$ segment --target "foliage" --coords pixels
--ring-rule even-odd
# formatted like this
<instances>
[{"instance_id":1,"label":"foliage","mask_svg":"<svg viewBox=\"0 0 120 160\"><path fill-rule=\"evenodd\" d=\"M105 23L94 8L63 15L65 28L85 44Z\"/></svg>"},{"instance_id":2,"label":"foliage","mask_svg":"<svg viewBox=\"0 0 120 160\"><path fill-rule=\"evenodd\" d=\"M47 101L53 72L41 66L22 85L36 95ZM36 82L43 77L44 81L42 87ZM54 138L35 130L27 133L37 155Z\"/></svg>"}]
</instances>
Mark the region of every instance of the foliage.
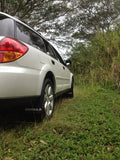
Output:
<instances>
[{"instance_id":1,"label":"foliage","mask_svg":"<svg viewBox=\"0 0 120 160\"><path fill-rule=\"evenodd\" d=\"M89 58L90 52L84 44L76 44L76 45L73 49L73 54L71 56L72 64L71 68L72 66L72 71L77 74L78 74L80 73L85 75L86 74L90 72L89 67L91 63Z\"/></svg>"},{"instance_id":2,"label":"foliage","mask_svg":"<svg viewBox=\"0 0 120 160\"><path fill-rule=\"evenodd\" d=\"M85 46L81 48L81 44L77 45L73 50L73 55L71 56L72 64L72 69L76 74L80 74L86 76L86 78L95 82L98 82L104 85L109 84L113 86L115 86L120 87L120 64L119 66L120 58L120 27L116 27L114 30L110 30L106 32L103 32L99 31L96 35L86 47ZM77 64L77 69L76 67Z\"/></svg>"},{"instance_id":3,"label":"foliage","mask_svg":"<svg viewBox=\"0 0 120 160\"><path fill-rule=\"evenodd\" d=\"M31 160L52 160L57 159L63 160L67 159L71 160L75 160L79 159L84 160L99 160L97 159L106 160L111 160L120 159L120 116L120 95L118 91L114 91L102 88L99 86L91 86L87 87L84 85L80 87L76 80L75 97L72 99L59 99L56 104L54 115L50 122L45 121L38 123L27 121L26 118L30 119L29 114L17 113L7 113L5 112L3 117L0 122L0 158L3 160L24 160L22 159ZM7 118L5 121L5 116ZM19 118L22 117L22 120Z\"/></svg>"},{"instance_id":4,"label":"foliage","mask_svg":"<svg viewBox=\"0 0 120 160\"><path fill-rule=\"evenodd\" d=\"M118 17L120 13L120 4L119 0L100 0L102 1L96 0L59 0L61 1L55 0L2 0L0 2L0 11L1 11L5 12L14 16L16 16L25 21L37 30L37 31L42 32L53 41L58 41L64 46L69 44L71 47L71 42L76 42L76 38L79 42L81 39L86 41L90 40L97 31L98 30L108 30L113 22L116 18L120 19Z\"/></svg>"}]
</instances>

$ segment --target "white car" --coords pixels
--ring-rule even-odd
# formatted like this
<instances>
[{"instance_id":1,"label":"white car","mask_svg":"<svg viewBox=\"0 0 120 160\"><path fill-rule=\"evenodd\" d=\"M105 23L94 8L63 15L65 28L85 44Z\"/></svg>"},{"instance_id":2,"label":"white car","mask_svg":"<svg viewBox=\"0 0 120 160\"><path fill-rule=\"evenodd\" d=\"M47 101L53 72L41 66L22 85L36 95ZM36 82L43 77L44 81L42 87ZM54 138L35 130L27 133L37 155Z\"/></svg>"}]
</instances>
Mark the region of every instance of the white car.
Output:
<instances>
[{"instance_id":1,"label":"white car","mask_svg":"<svg viewBox=\"0 0 120 160\"><path fill-rule=\"evenodd\" d=\"M37 111L42 110L48 120L52 116L54 108L54 99L56 95L66 92L72 97L73 95L73 75L67 67L69 61L65 62L62 59L55 48L43 37L23 22L5 13L0 12L0 104L5 104L2 102L6 102L9 106L11 101L13 106L15 103L18 107L21 102Z\"/></svg>"}]
</instances>

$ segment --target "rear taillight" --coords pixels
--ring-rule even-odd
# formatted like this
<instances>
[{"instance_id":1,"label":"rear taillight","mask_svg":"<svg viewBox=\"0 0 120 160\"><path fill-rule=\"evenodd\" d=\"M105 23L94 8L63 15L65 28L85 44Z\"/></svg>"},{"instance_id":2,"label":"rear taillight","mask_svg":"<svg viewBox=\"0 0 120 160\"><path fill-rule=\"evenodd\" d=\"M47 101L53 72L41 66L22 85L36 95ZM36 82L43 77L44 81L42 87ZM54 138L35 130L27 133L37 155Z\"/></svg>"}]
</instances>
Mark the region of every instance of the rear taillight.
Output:
<instances>
[{"instance_id":1,"label":"rear taillight","mask_svg":"<svg viewBox=\"0 0 120 160\"><path fill-rule=\"evenodd\" d=\"M0 63L15 61L16 60L23 56L28 50L28 47L26 46L22 43L14 39L10 38L7 37L7 38L2 39L0 42Z\"/></svg>"}]
</instances>

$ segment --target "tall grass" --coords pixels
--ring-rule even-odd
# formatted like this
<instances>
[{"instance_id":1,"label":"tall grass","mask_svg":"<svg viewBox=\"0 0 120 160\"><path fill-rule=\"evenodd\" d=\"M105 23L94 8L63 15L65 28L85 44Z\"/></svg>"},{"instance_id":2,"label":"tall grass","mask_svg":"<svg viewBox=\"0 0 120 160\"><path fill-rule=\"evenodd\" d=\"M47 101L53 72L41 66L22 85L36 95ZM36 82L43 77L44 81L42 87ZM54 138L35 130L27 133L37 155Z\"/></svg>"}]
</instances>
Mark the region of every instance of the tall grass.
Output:
<instances>
[{"instance_id":1,"label":"tall grass","mask_svg":"<svg viewBox=\"0 0 120 160\"><path fill-rule=\"evenodd\" d=\"M79 74L84 78L85 82L92 83L90 82L98 83L112 87L115 87L120 88L120 25L113 30L110 30L106 32L101 32L100 30L87 46L86 45L78 44L73 48L73 54L71 58L72 62L72 69L74 73Z\"/></svg>"}]
</instances>

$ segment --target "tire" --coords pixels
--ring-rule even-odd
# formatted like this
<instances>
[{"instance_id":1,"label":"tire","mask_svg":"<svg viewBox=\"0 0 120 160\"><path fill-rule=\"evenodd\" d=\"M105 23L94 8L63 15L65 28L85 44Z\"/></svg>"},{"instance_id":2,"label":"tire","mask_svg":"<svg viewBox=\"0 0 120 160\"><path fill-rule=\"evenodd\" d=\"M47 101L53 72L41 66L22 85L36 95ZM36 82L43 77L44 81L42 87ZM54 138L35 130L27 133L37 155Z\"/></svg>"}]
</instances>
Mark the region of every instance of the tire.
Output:
<instances>
[{"instance_id":1,"label":"tire","mask_svg":"<svg viewBox=\"0 0 120 160\"><path fill-rule=\"evenodd\" d=\"M42 110L42 115L41 115L43 119L44 117L48 120L51 119L51 118L53 114L54 108L54 87L52 82L50 81L52 80L46 79L45 79L42 90L41 95L39 101L38 108L41 108Z\"/></svg>"}]
</instances>

